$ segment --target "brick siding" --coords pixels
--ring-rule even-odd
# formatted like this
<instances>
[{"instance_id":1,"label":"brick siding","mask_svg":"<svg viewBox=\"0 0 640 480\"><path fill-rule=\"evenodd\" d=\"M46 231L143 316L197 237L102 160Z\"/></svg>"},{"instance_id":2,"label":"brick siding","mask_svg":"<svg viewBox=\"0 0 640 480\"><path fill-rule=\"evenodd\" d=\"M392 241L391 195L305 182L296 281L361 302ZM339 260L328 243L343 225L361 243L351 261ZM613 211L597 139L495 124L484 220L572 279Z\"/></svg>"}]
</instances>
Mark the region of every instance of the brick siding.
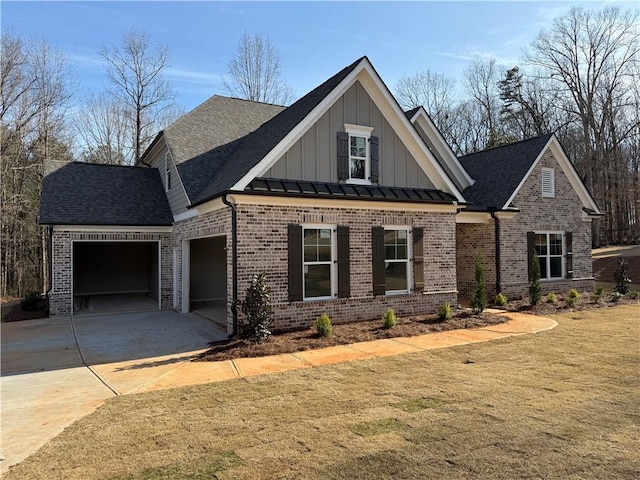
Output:
<instances>
[{"instance_id":1,"label":"brick siding","mask_svg":"<svg viewBox=\"0 0 640 480\"><path fill-rule=\"evenodd\" d=\"M521 211L511 220L501 220L501 279L503 293L509 297L516 297L528 294L528 265L526 232L531 231L552 231L573 232L573 279L560 279L540 282L544 292L567 292L571 287L582 291L593 290L591 246L591 222L583 219L582 203L552 153L547 151L522 186L513 202ZM555 168L555 198L542 198L541 189L542 167Z\"/></svg>"}]
</instances>

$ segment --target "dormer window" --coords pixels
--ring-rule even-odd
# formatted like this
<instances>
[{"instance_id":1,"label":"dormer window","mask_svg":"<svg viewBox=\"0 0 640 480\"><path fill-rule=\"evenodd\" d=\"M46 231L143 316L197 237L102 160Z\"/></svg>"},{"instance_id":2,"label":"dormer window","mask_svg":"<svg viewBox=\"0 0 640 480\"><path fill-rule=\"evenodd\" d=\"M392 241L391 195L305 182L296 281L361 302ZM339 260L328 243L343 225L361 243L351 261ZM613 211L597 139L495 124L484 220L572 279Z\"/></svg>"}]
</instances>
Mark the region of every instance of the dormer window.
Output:
<instances>
[{"instance_id":1,"label":"dormer window","mask_svg":"<svg viewBox=\"0 0 640 480\"><path fill-rule=\"evenodd\" d=\"M542 167L542 197L555 197L555 172L553 168Z\"/></svg>"}]
</instances>

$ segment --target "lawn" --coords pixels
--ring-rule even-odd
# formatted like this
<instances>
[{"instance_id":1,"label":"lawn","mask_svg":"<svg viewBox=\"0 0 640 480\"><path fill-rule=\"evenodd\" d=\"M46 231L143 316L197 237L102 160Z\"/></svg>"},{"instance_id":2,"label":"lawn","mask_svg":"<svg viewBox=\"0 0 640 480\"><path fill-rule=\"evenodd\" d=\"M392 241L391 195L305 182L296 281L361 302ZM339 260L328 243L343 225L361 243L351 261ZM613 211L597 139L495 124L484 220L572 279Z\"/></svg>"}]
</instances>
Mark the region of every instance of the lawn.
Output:
<instances>
[{"instance_id":1,"label":"lawn","mask_svg":"<svg viewBox=\"0 0 640 480\"><path fill-rule=\"evenodd\" d=\"M114 398L88 417L77 422L28 459L10 471L5 479L150 479L275 478L360 479L383 478L413 479L436 478L598 478L635 479L640 469L640 348L640 304L565 313L555 318L560 325L552 331L484 343L200 386Z\"/></svg>"}]
</instances>

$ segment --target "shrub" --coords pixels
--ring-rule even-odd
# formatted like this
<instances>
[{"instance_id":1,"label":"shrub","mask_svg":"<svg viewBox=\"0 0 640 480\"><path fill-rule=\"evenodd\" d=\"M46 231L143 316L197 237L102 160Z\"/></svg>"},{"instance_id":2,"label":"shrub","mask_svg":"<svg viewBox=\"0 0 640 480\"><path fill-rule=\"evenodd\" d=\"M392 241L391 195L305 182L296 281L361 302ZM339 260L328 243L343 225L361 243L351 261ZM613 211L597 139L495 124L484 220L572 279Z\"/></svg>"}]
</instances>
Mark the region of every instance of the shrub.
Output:
<instances>
[{"instance_id":1,"label":"shrub","mask_svg":"<svg viewBox=\"0 0 640 480\"><path fill-rule=\"evenodd\" d=\"M29 291L21 301L21 306L22 310L27 311L35 311L38 307L38 301L40 297L39 293L35 291Z\"/></svg>"},{"instance_id":2,"label":"shrub","mask_svg":"<svg viewBox=\"0 0 640 480\"><path fill-rule=\"evenodd\" d=\"M540 266L538 254L534 252L531 261L529 272L529 293L530 303L533 307L538 304L541 298L542 294L542 290L540 284Z\"/></svg>"},{"instance_id":3,"label":"shrub","mask_svg":"<svg viewBox=\"0 0 640 480\"><path fill-rule=\"evenodd\" d=\"M640 300L640 292L638 291L630 291L626 294L627 298L634 300Z\"/></svg>"},{"instance_id":4,"label":"shrub","mask_svg":"<svg viewBox=\"0 0 640 480\"><path fill-rule=\"evenodd\" d=\"M504 306L506 305L508 301L507 297L503 294L502 293L498 293L495 298L495 304L498 306Z\"/></svg>"},{"instance_id":5,"label":"shrub","mask_svg":"<svg viewBox=\"0 0 640 480\"><path fill-rule=\"evenodd\" d=\"M330 318L328 317L326 313L322 313L316 320L316 330L319 335L325 337L330 337L332 334L332 326Z\"/></svg>"},{"instance_id":6,"label":"shrub","mask_svg":"<svg viewBox=\"0 0 640 480\"><path fill-rule=\"evenodd\" d=\"M610 299L611 299L612 302L617 302L622 298L625 296L617 292L613 292Z\"/></svg>"},{"instance_id":7,"label":"shrub","mask_svg":"<svg viewBox=\"0 0 640 480\"><path fill-rule=\"evenodd\" d=\"M602 302L604 295L604 290L602 287L598 287L594 292L592 296L593 302L599 304Z\"/></svg>"},{"instance_id":8,"label":"shrub","mask_svg":"<svg viewBox=\"0 0 640 480\"><path fill-rule=\"evenodd\" d=\"M451 307L449 303L443 303L445 304L441 305L438 311L438 320L443 321L451 319L452 315L452 311Z\"/></svg>"},{"instance_id":9,"label":"shrub","mask_svg":"<svg viewBox=\"0 0 640 480\"><path fill-rule=\"evenodd\" d=\"M270 288L266 281L266 277L264 273L260 273L253 276L251 283L246 291L245 299L240 302L242 310L245 316L240 323L240 335L244 338L250 339L255 343L259 343L267 339L271 334L270 328L273 322L272 315L273 313L270 302Z\"/></svg>"},{"instance_id":10,"label":"shrub","mask_svg":"<svg viewBox=\"0 0 640 480\"><path fill-rule=\"evenodd\" d=\"M614 292L624 295L629 292L631 280L628 276L629 268L628 262L624 259L619 259L617 268L614 272Z\"/></svg>"},{"instance_id":11,"label":"shrub","mask_svg":"<svg viewBox=\"0 0 640 480\"><path fill-rule=\"evenodd\" d=\"M384 326L386 329L390 329L394 327L397 323L397 321L394 310L393 309L389 307L383 317L384 319Z\"/></svg>"},{"instance_id":12,"label":"shrub","mask_svg":"<svg viewBox=\"0 0 640 480\"><path fill-rule=\"evenodd\" d=\"M566 299L565 298L565 303L570 307L574 307L576 304L580 296L577 290L573 289L570 289L569 293Z\"/></svg>"},{"instance_id":13,"label":"shrub","mask_svg":"<svg viewBox=\"0 0 640 480\"><path fill-rule=\"evenodd\" d=\"M478 252L475 259L475 286L473 295L471 301L471 305L475 313L480 313L487 307L487 294L484 279L484 273L481 256Z\"/></svg>"},{"instance_id":14,"label":"shrub","mask_svg":"<svg viewBox=\"0 0 640 480\"><path fill-rule=\"evenodd\" d=\"M549 303L553 304L557 303L557 296L554 292L550 292L546 297L546 302Z\"/></svg>"}]
</instances>

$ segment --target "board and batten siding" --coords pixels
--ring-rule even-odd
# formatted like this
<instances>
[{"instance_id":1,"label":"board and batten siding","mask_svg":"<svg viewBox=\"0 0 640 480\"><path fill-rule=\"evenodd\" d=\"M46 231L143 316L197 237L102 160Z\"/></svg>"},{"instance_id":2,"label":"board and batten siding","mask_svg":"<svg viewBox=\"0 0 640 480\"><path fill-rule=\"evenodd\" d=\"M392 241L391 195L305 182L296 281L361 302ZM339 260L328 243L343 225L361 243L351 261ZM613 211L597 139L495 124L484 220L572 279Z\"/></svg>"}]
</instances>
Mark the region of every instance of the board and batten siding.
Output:
<instances>
[{"instance_id":1,"label":"board and batten siding","mask_svg":"<svg viewBox=\"0 0 640 480\"><path fill-rule=\"evenodd\" d=\"M350 124L373 127L372 136L379 137L380 171L379 184L387 186L433 189L434 186L360 83L356 82L352 87L348 89L310 129L262 176L271 178L338 183L337 166L337 132L344 131L344 124Z\"/></svg>"},{"instance_id":2,"label":"board and batten siding","mask_svg":"<svg viewBox=\"0 0 640 480\"><path fill-rule=\"evenodd\" d=\"M172 188L168 191L166 191L165 155L168 151L165 141L160 141L150 153L152 159L149 163L151 167L159 169L160 174L173 215L186 211L189 203L183 187L179 179L179 175L174 161L171 166Z\"/></svg>"}]
</instances>

